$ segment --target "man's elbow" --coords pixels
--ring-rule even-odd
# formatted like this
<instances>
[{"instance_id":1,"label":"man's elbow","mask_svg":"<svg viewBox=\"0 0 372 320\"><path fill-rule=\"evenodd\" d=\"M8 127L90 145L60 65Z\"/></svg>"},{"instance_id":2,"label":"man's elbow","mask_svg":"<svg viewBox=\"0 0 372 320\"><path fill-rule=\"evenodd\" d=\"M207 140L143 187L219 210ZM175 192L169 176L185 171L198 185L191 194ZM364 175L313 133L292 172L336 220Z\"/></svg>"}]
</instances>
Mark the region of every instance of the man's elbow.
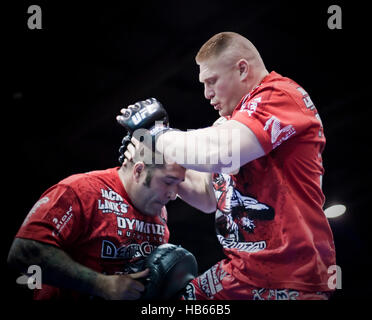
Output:
<instances>
[{"instance_id":1,"label":"man's elbow","mask_svg":"<svg viewBox=\"0 0 372 320\"><path fill-rule=\"evenodd\" d=\"M39 254L39 250L35 249L33 245L33 241L25 239L16 238L13 242L9 251L7 259L7 263L10 268L15 269L23 273L27 269L30 264L39 264L38 256Z\"/></svg>"},{"instance_id":2,"label":"man's elbow","mask_svg":"<svg viewBox=\"0 0 372 320\"><path fill-rule=\"evenodd\" d=\"M15 242L13 242L8 254L7 261L7 263L10 268L22 271L22 262L20 258L21 254L20 255L19 249L16 245Z\"/></svg>"}]
</instances>

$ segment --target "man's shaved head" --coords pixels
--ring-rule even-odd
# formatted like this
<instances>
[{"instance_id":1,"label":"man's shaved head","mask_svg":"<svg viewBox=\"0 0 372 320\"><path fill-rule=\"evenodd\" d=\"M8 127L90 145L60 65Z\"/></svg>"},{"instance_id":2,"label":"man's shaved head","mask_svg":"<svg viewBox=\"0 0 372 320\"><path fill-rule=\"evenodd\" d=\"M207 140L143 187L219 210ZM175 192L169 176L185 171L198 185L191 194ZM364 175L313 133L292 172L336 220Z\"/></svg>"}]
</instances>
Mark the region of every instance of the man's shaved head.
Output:
<instances>
[{"instance_id":1,"label":"man's shaved head","mask_svg":"<svg viewBox=\"0 0 372 320\"><path fill-rule=\"evenodd\" d=\"M259 53L253 44L249 40L237 33L233 32L222 32L215 35L206 42L200 49L195 59L198 64L206 60L213 58L217 58L221 56L221 55L225 55L228 60L232 59L234 63L240 59L245 59L248 61L260 60L261 63L262 61Z\"/></svg>"}]
</instances>

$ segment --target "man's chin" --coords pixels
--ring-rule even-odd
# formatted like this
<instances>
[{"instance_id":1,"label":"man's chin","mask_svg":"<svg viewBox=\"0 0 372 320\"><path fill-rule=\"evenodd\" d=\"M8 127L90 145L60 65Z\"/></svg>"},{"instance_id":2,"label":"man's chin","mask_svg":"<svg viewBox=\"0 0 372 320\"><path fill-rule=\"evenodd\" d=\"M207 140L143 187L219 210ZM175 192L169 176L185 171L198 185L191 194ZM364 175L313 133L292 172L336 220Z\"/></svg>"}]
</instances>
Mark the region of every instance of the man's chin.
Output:
<instances>
[{"instance_id":1,"label":"man's chin","mask_svg":"<svg viewBox=\"0 0 372 320\"><path fill-rule=\"evenodd\" d=\"M224 107L224 108L218 111L219 115L219 116L224 117L226 117L231 116L235 108L233 107L234 108L228 107Z\"/></svg>"},{"instance_id":2,"label":"man's chin","mask_svg":"<svg viewBox=\"0 0 372 320\"><path fill-rule=\"evenodd\" d=\"M225 117L229 114L227 112L223 110L219 110L219 116L221 117Z\"/></svg>"}]
</instances>

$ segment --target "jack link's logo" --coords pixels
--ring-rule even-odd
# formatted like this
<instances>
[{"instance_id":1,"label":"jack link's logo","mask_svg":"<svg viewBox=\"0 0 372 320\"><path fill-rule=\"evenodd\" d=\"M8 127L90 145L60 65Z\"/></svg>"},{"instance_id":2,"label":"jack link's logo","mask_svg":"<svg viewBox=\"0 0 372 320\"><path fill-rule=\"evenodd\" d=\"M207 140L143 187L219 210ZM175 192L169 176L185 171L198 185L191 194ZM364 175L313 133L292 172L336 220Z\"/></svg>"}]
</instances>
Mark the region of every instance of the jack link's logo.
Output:
<instances>
[{"instance_id":1,"label":"jack link's logo","mask_svg":"<svg viewBox=\"0 0 372 320\"><path fill-rule=\"evenodd\" d=\"M104 213L114 213L117 215L121 215L125 213L127 213L127 209L129 206L128 204L124 203L124 199L117 193L109 188L108 190L104 189L101 189L102 199L98 199L98 210L101 210L103 214Z\"/></svg>"}]
</instances>

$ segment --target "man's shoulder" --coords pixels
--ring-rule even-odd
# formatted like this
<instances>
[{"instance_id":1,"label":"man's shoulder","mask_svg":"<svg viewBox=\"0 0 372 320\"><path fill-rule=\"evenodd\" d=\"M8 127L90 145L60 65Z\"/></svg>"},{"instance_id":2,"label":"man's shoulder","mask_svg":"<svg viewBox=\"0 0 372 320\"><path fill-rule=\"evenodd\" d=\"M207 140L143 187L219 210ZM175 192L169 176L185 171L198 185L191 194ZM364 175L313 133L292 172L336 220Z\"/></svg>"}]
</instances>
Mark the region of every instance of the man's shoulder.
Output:
<instances>
[{"instance_id":1,"label":"man's shoulder","mask_svg":"<svg viewBox=\"0 0 372 320\"><path fill-rule=\"evenodd\" d=\"M288 93L292 93L296 92L298 87L301 87L297 82L288 77L282 75L273 71L272 71L257 88L257 92L264 91L264 90L283 91Z\"/></svg>"},{"instance_id":2,"label":"man's shoulder","mask_svg":"<svg viewBox=\"0 0 372 320\"><path fill-rule=\"evenodd\" d=\"M275 72L271 72L268 76L267 79L262 82L251 95L249 100L253 100L256 101L260 97L267 102L272 100L280 102L291 102L301 103L303 97L306 92L298 83L290 78L281 75Z\"/></svg>"},{"instance_id":3,"label":"man's shoulder","mask_svg":"<svg viewBox=\"0 0 372 320\"><path fill-rule=\"evenodd\" d=\"M60 181L58 184L68 186L75 190L80 191L82 188L87 189L95 189L101 185L105 185L113 181L116 177L115 175L117 168L109 168L109 169L89 171L89 172L73 174Z\"/></svg>"}]
</instances>

